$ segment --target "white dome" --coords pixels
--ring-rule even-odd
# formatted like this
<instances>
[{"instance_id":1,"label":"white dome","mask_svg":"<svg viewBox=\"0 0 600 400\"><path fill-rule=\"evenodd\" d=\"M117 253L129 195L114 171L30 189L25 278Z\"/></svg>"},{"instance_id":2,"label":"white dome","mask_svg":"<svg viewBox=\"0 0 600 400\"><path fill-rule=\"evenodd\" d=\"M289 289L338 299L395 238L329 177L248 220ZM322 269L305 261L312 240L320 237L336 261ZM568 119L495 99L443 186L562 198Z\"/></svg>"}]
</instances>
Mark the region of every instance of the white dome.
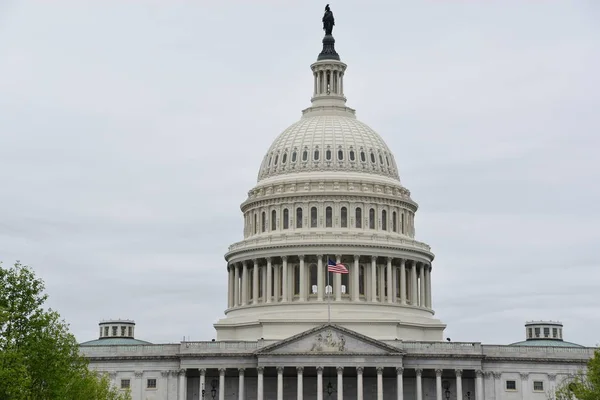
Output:
<instances>
[{"instance_id":1,"label":"white dome","mask_svg":"<svg viewBox=\"0 0 600 400\"><path fill-rule=\"evenodd\" d=\"M333 171L360 172L379 175L399 180L399 176L393 155L381 137L367 125L357 120L354 115L348 112L339 114L334 112L317 115L304 115L302 119L292 125L276 138L264 158L258 174L258 181L275 176L300 172L319 171Z\"/></svg>"}]
</instances>

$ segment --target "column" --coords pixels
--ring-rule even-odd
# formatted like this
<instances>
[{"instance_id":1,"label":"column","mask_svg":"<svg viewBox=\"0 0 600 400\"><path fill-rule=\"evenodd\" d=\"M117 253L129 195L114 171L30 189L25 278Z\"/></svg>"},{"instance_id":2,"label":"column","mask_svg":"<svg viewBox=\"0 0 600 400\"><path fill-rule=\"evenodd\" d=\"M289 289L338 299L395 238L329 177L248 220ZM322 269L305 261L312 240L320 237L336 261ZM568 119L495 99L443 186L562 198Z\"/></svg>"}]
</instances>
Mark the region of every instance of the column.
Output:
<instances>
[{"instance_id":1,"label":"column","mask_svg":"<svg viewBox=\"0 0 600 400\"><path fill-rule=\"evenodd\" d=\"M143 371L135 371L134 374L137 382L139 379L139 385L138 385L140 392L140 399L144 398L143 397L144 390L143 379ZM185 393L180 393L180 396L183 396L184 394ZM181 398L185 400L185 398L183 397Z\"/></svg>"},{"instance_id":2,"label":"column","mask_svg":"<svg viewBox=\"0 0 600 400\"><path fill-rule=\"evenodd\" d=\"M501 398L501 390L502 392L501 379L502 373L500 372L493 372L494 380L495 398L496 400L500 400Z\"/></svg>"},{"instance_id":3,"label":"column","mask_svg":"<svg viewBox=\"0 0 600 400\"><path fill-rule=\"evenodd\" d=\"M426 285L426 307L430 309L432 308L432 304L431 285L431 266L427 266L426 271L425 269Z\"/></svg>"},{"instance_id":4,"label":"column","mask_svg":"<svg viewBox=\"0 0 600 400\"><path fill-rule=\"evenodd\" d=\"M163 380L161 392L162 392L162 398L167 399L168 395L169 383L169 377L170 371L161 371L162 380ZM110 379L112 384L116 386L115 378L116 380L116 372L115 374L114 372L109 374ZM114 378L113 376L114 373Z\"/></svg>"},{"instance_id":5,"label":"column","mask_svg":"<svg viewBox=\"0 0 600 400\"><path fill-rule=\"evenodd\" d=\"M398 367L396 368L397 378L397 400L403 400L403 369L402 367Z\"/></svg>"},{"instance_id":6,"label":"column","mask_svg":"<svg viewBox=\"0 0 600 400\"><path fill-rule=\"evenodd\" d=\"M393 288L392 292L393 302L396 303L398 302L399 291L398 286L399 278L397 273L398 269L396 266L392 266L392 274Z\"/></svg>"},{"instance_id":7,"label":"column","mask_svg":"<svg viewBox=\"0 0 600 400\"><path fill-rule=\"evenodd\" d=\"M244 373L245 372L244 368L239 368L238 371L238 399L240 400L244 400L245 396Z\"/></svg>"},{"instance_id":8,"label":"column","mask_svg":"<svg viewBox=\"0 0 600 400\"><path fill-rule=\"evenodd\" d=\"M224 368L220 368L219 371L219 400L225 400L225 373L226 369Z\"/></svg>"},{"instance_id":9,"label":"column","mask_svg":"<svg viewBox=\"0 0 600 400\"><path fill-rule=\"evenodd\" d=\"M379 300L380 304L385 302L385 292L386 288L385 281L385 265L380 265L378 266L379 272Z\"/></svg>"},{"instance_id":10,"label":"column","mask_svg":"<svg viewBox=\"0 0 600 400\"><path fill-rule=\"evenodd\" d=\"M526 395L525 396L526 391L528 394L530 391L529 387L528 386L528 373L520 373L521 381L521 390L522 399L524 400Z\"/></svg>"},{"instance_id":11,"label":"column","mask_svg":"<svg viewBox=\"0 0 600 400\"><path fill-rule=\"evenodd\" d=\"M281 271L280 270L280 266L275 264L274 269L274 284L273 301L275 302L279 302L280 298L280 280L281 282L280 275Z\"/></svg>"},{"instance_id":12,"label":"column","mask_svg":"<svg viewBox=\"0 0 600 400\"><path fill-rule=\"evenodd\" d=\"M282 297L281 302L287 302L288 300L288 273L287 256L283 256L282 259L283 260L282 265Z\"/></svg>"},{"instance_id":13,"label":"column","mask_svg":"<svg viewBox=\"0 0 600 400\"><path fill-rule=\"evenodd\" d=\"M422 369L417 369L415 370L416 374L416 400L422 400L423 396L422 397L423 392L422 387ZM457 397L457 399L462 399L462 397Z\"/></svg>"},{"instance_id":14,"label":"column","mask_svg":"<svg viewBox=\"0 0 600 400\"><path fill-rule=\"evenodd\" d=\"M335 301L341 301L341 283L342 279L341 278L341 274L337 273L334 273L334 280L335 290L334 288L335 294ZM341 260L341 256L337 255L336 258L336 263L340 264Z\"/></svg>"},{"instance_id":15,"label":"column","mask_svg":"<svg viewBox=\"0 0 600 400\"><path fill-rule=\"evenodd\" d=\"M201 400L204 400L205 398L204 394L206 393L205 383L206 379L206 369L200 368L202 369L199 369L200 376L199 389L199 395Z\"/></svg>"},{"instance_id":16,"label":"column","mask_svg":"<svg viewBox=\"0 0 600 400\"><path fill-rule=\"evenodd\" d=\"M390 303L394 302L395 298L393 294L393 290L394 284L392 277L392 258L388 256L387 263L387 295L387 302Z\"/></svg>"},{"instance_id":17,"label":"column","mask_svg":"<svg viewBox=\"0 0 600 400\"><path fill-rule=\"evenodd\" d=\"M247 262L243 260L242 265L242 284L241 282L242 290L242 306L246 305L248 301L248 273Z\"/></svg>"},{"instance_id":18,"label":"column","mask_svg":"<svg viewBox=\"0 0 600 400\"><path fill-rule=\"evenodd\" d=\"M257 400L264 400L264 368L262 367L258 367L257 370L257 375L258 373L257 380Z\"/></svg>"},{"instance_id":19,"label":"column","mask_svg":"<svg viewBox=\"0 0 600 400\"><path fill-rule=\"evenodd\" d=\"M186 389L186 369L182 369L178 371L179 380L178 397L179 400L184 400L186 399L185 395Z\"/></svg>"},{"instance_id":20,"label":"column","mask_svg":"<svg viewBox=\"0 0 600 400\"><path fill-rule=\"evenodd\" d=\"M337 367L337 400L344 400L343 395L343 373L344 367Z\"/></svg>"},{"instance_id":21,"label":"column","mask_svg":"<svg viewBox=\"0 0 600 400\"><path fill-rule=\"evenodd\" d=\"M254 260L253 261L253 272L252 293L252 304L258 304L259 284L259 269L258 260L256 259Z\"/></svg>"},{"instance_id":22,"label":"column","mask_svg":"<svg viewBox=\"0 0 600 400\"><path fill-rule=\"evenodd\" d=\"M418 302L417 297L418 292L417 285L417 262L413 260L412 264L411 273L411 305L416 306Z\"/></svg>"},{"instance_id":23,"label":"column","mask_svg":"<svg viewBox=\"0 0 600 400\"><path fill-rule=\"evenodd\" d=\"M442 389L443 391L442 384L442 378L443 370L441 369L437 369L435 370L436 376L436 400L443 400L443 396Z\"/></svg>"},{"instance_id":24,"label":"column","mask_svg":"<svg viewBox=\"0 0 600 400\"><path fill-rule=\"evenodd\" d=\"M371 301L373 302L377 302L377 276L376 269L377 267L376 262L377 258L373 255L371 262Z\"/></svg>"},{"instance_id":25,"label":"column","mask_svg":"<svg viewBox=\"0 0 600 400\"><path fill-rule=\"evenodd\" d=\"M272 266L271 259L270 256L267 260L266 284L266 303L271 303L272 301L272 270Z\"/></svg>"},{"instance_id":26,"label":"column","mask_svg":"<svg viewBox=\"0 0 600 400\"><path fill-rule=\"evenodd\" d=\"M378 367L376 368L377 376L377 400L383 400L383 381L382 377L383 371L383 367Z\"/></svg>"},{"instance_id":27,"label":"column","mask_svg":"<svg viewBox=\"0 0 600 400\"><path fill-rule=\"evenodd\" d=\"M238 266L234 263L234 307L236 307L240 305L240 283L239 270Z\"/></svg>"},{"instance_id":28,"label":"column","mask_svg":"<svg viewBox=\"0 0 600 400\"><path fill-rule=\"evenodd\" d=\"M483 371L479 370L476 370L476 395L475 400L484 400L484 396L483 377Z\"/></svg>"},{"instance_id":29,"label":"column","mask_svg":"<svg viewBox=\"0 0 600 400\"><path fill-rule=\"evenodd\" d=\"M300 263L299 268L300 282L299 301L303 302L306 301L306 293L307 289L306 280L306 273L305 266L304 255L299 255Z\"/></svg>"},{"instance_id":30,"label":"column","mask_svg":"<svg viewBox=\"0 0 600 400\"><path fill-rule=\"evenodd\" d=\"M406 269L405 265L406 261L405 259L401 259L400 272L400 290L401 304L405 305L406 303L407 298L406 293Z\"/></svg>"},{"instance_id":31,"label":"column","mask_svg":"<svg viewBox=\"0 0 600 400\"><path fill-rule=\"evenodd\" d=\"M359 299L359 278L360 280L359 273L359 255L354 255L354 263L352 273L353 279L353 283L351 291L351 295L352 301L358 301Z\"/></svg>"},{"instance_id":32,"label":"column","mask_svg":"<svg viewBox=\"0 0 600 400\"><path fill-rule=\"evenodd\" d=\"M303 367L297 367L297 400L303 400Z\"/></svg>"},{"instance_id":33,"label":"column","mask_svg":"<svg viewBox=\"0 0 600 400\"><path fill-rule=\"evenodd\" d=\"M462 391L462 371L461 369L457 369L455 370L456 378L456 389L457 399L462 399L463 396Z\"/></svg>"},{"instance_id":34,"label":"column","mask_svg":"<svg viewBox=\"0 0 600 400\"><path fill-rule=\"evenodd\" d=\"M233 306L234 296L234 270L232 265L229 265L228 270L228 308L234 307Z\"/></svg>"},{"instance_id":35,"label":"column","mask_svg":"<svg viewBox=\"0 0 600 400\"><path fill-rule=\"evenodd\" d=\"M318 259L317 264L317 287L318 285L317 294L317 300L321 302L323 301L324 295L324 284L325 286L324 280L323 259L323 255L317 255Z\"/></svg>"},{"instance_id":36,"label":"column","mask_svg":"<svg viewBox=\"0 0 600 400\"><path fill-rule=\"evenodd\" d=\"M314 90L313 97L315 97L317 93L317 73L315 72L313 72L314 82Z\"/></svg>"},{"instance_id":37,"label":"column","mask_svg":"<svg viewBox=\"0 0 600 400\"><path fill-rule=\"evenodd\" d=\"M357 400L363 400L364 391L363 386L363 367L358 367L356 368L357 374Z\"/></svg>"},{"instance_id":38,"label":"column","mask_svg":"<svg viewBox=\"0 0 600 400\"><path fill-rule=\"evenodd\" d=\"M283 372L284 368L282 367L277 367L277 400L283 400Z\"/></svg>"},{"instance_id":39,"label":"column","mask_svg":"<svg viewBox=\"0 0 600 400\"><path fill-rule=\"evenodd\" d=\"M266 282L266 265L263 265L259 270L259 274L261 275L262 283L262 303L265 303L268 294Z\"/></svg>"},{"instance_id":40,"label":"column","mask_svg":"<svg viewBox=\"0 0 600 400\"><path fill-rule=\"evenodd\" d=\"M420 273L420 300L419 304L421 307L425 307L425 270L427 266L426 264L421 264Z\"/></svg>"},{"instance_id":41,"label":"column","mask_svg":"<svg viewBox=\"0 0 600 400\"><path fill-rule=\"evenodd\" d=\"M323 400L323 367L319 366L316 368L317 372L317 400Z\"/></svg>"}]
</instances>

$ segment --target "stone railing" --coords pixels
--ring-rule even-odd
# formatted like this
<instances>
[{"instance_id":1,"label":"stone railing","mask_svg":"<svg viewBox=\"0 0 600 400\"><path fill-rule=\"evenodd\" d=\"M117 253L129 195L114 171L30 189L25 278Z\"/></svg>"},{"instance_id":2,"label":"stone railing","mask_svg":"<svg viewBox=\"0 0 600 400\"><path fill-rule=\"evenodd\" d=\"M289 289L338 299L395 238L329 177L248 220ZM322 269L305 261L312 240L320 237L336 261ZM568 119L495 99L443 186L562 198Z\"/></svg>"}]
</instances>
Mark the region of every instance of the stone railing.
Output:
<instances>
[{"instance_id":1,"label":"stone railing","mask_svg":"<svg viewBox=\"0 0 600 400\"><path fill-rule=\"evenodd\" d=\"M133 345L91 346L80 346L80 353L86 357L109 357L113 356L120 357L124 356L129 357L160 356L176 356L179 352L180 348L179 344L162 344L157 345Z\"/></svg>"},{"instance_id":2,"label":"stone railing","mask_svg":"<svg viewBox=\"0 0 600 400\"><path fill-rule=\"evenodd\" d=\"M391 235L386 235L352 232L343 233L333 232L329 233L321 232L304 232L292 232L285 234L272 234L254 238L250 238L246 240L232 244L229 248L229 252L257 247L275 245L294 245L306 243L332 243L366 245L382 245L401 246L423 250L428 252L431 250L430 246L424 243Z\"/></svg>"},{"instance_id":3,"label":"stone railing","mask_svg":"<svg viewBox=\"0 0 600 400\"><path fill-rule=\"evenodd\" d=\"M476 342L402 342L399 344L394 345L404 350L408 353L419 354L452 354L463 355L482 354L482 347L480 343Z\"/></svg>"},{"instance_id":4,"label":"stone railing","mask_svg":"<svg viewBox=\"0 0 600 400\"><path fill-rule=\"evenodd\" d=\"M538 356L544 358L586 359L593 357L595 348L576 347L526 346L512 346L490 345L483 345L483 354L489 357L523 357L525 358Z\"/></svg>"},{"instance_id":5,"label":"stone railing","mask_svg":"<svg viewBox=\"0 0 600 400\"><path fill-rule=\"evenodd\" d=\"M191 342L181 342L180 351L182 354L199 353L245 353L252 352L263 346L262 340L258 342L240 341L195 341Z\"/></svg>"}]
</instances>

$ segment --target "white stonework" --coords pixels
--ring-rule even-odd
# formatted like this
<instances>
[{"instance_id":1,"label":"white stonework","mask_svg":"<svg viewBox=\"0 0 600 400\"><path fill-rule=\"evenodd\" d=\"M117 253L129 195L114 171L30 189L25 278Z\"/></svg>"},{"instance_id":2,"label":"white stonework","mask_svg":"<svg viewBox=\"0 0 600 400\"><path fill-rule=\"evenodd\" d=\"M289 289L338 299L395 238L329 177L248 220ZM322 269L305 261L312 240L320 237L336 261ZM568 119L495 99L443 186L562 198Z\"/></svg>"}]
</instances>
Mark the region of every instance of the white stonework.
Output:
<instances>
[{"instance_id":1,"label":"white stonework","mask_svg":"<svg viewBox=\"0 0 600 400\"><path fill-rule=\"evenodd\" d=\"M155 345L133 338L134 321L101 322L99 339L80 344L82 353L90 360L92 368L107 373L114 385L130 389L134 400L199 400L203 399L278 400L376 399L381 400L542 400L564 379L584 367L594 350L563 341L562 324L550 321L529 322L526 326L526 340L512 345L488 345L443 341L444 324L435 317L432 299L433 253L428 245L416 240L414 221L417 206L401 183L394 155L379 135L356 118L354 110L346 106L343 81L347 65L337 60L323 59L311 65L314 78L312 106L304 110L301 119L283 132L271 145L260 166L257 183L241 206L244 219L243 240L228 247L223 275L228 283L226 316L215 324L217 341ZM328 260L346 265L349 274L327 273Z\"/></svg>"}]
</instances>

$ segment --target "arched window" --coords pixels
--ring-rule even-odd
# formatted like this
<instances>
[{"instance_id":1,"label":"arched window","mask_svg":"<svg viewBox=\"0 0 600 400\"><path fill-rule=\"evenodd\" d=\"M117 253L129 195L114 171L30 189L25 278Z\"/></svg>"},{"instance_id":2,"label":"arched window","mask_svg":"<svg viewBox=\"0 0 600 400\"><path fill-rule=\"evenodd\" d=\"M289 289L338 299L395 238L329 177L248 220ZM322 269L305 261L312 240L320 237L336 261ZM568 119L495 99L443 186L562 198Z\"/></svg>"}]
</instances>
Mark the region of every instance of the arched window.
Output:
<instances>
[{"instance_id":1,"label":"arched window","mask_svg":"<svg viewBox=\"0 0 600 400\"><path fill-rule=\"evenodd\" d=\"M287 160L287 153L284 153L282 157L282 164L285 164Z\"/></svg>"},{"instance_id":2,"label":"arched window","mask_svg":"<svg viewBox=\"0 0 600 400\"><path fill-rule=\"evenodd\" d=\"M387 153L385 157L386 159L386 163L389 168L390 164L389 159Z\"/></svg>"},{"instance_id":3,"label":"arched window","mask_svg":"<svg viewBox=\"0 0 600 400\"><path fill-rule=\"evenodd\" d=\"M359 295L365 295L365 267L361 265L359 268Z\"/></svg>"},{"instance_id":4,"label":"arched window","mask_svg":"<svg viewBox=\"0 0 600 400\"><path fill-rule=\"evenodd\" d=\"M263 211L261 214L261 232L265 232L266 230L266 213Z\"/></svg>"},{"instance_id":5,"label":"arched window","mask_svg":"<svg viewBox=\"0 0 600 400\"><path fill-rule=\"evenodd\" d=\"M338 150L338 160L342 161L344 157L344 155L343 150L339 149L341 150Z\"/></svg>"},{"instance_id":6,"label":"arched window","mask_svg":"<svg viewBox=\"0 0 600 400\"><path fill-rule=\"evenodd\" d=\"M276 210L272 210L271 215L271 231L275 231L276 229Z\"/></svg>"},{"instance_id":7,"label":"arched window","mask_svg":"<svg viewBox=\"0 0 600 400\"><path fill-rule=\"evenodd\" d=\"M258 218L256 212L254 215L254 232L255 234L258 233Z\"/></svg>"},{"instance_id":8,"label":"arched window","mask_svg":"<svg viewBox=\"0 0 600 400\"><path fill-rule=\"evenodd\" d=\"M355 155L354 150L350 150L349 154L350 160L351 161L355 161Z\"/></svg>"},{"instance_id":9,"label":"arched window","mask_svg":"<svg viewBox=\"0 0 600 400\"><path fill-rule=\"evenodd\" d=\"M382 210L382 230L387 231L387 212L386 210Z\"/></svg>"},{"instance_id":10,"label":"arched window","mask_svg":"<svg viewBox=\"0 0 600 400\"><path fill-rule=\"evenodd\" d=\"M346 207L342 207L341 210L341 227L343 228L347 228L348 226L347 212L347 208Z\"/></svg>"},{"instance_id":11,"label":"arched window","mask_svg":"<svg viewBox=\"0 0 600 400\"><path fill-rule=\"evenodd\" d=\"M311 210L311 228L313 228L317 227L318 217L317 213L317 209L316 207L312 207Z\"/></svg>"},{"instance_id":12,"label":"arched window","mask_svg":"<svg viewBox=\"0 0 600 400\"><path fill-rule=\"evenodd\" d=\"M283 229L288 229L289 227L289 213L288 209L284 209L283 212Z\"/></svg>"},{"instance_id":13,"label":"arched window","mask_svg":"<svg viewBox=\"0 0 600 400\"><path fill-rule=\"evenodd\" d=\"M369 211L369 228L371 229L375 229L375 211L372 207Z\"/></svg>"},{"instance_id":14,"label":"arched window","mask_svg":"<svg viewBox=\"0 0 600 400\"><path fill-rule=\"evenodd\" d=\"M380 164L383 165L383 159L381 154L379 154L379 156Z\"/></svg>"},{"instance_id":15,"label":"arched window","mask_svg":"<svg viewBox=\"0 0 600 400\"><path fill-rule=\"evenodd\" d=\"M294 295L299 295L300 293L300 269L298 265L295 265L294 268Z\"/></svg>"},{"instance_id":16,"label":"arched window","mask_svg":"<svg viewBox=\"0 0 600 400\"><path fill-rule=\"evenodd\" d=\"M332 227L332 208L330 207L326 207L326 227Z\"/></svg>"},{"instance_id":17,"label":"arched window","mask_svg":"<svg viewBox=\"0 0 600 400\"><path fill-rule=\"evenodd\" d=\"M331 150L327 149L326 152L326 159L327 161L331 160L332 154L331 155Z\"/></svg>"},{"instance_id":18,"label":"arched window","mask_svg":"<svg viewBox=\"0 0 600 400\"><path fill-rule=\"evenodd\" d=\"M366 156L364 152L365 151L361 151L360 154L361 162L366 162Z\"/></svg>"},{"instance_id":19,"label":"arched window","mask_svg":"<svg viewBox=\"0 0 600 400\"><path fill-rule=\"evenodd\" d=\"M258 298L262 298L264 294L263 293L263 284L264 286L263 278L263 274L261 273L259 273L258 278ZM258 264L253 267L255 268L259 268Z\"/></svg>"},{"instance_id":20,"label":"arched window","mask_svg":"<svg viewBox=\"0 0 600 400\"><path fill-rule=\"evenodd\" d=\"M374 153L372 152L371 151L370 156L371 162L374 163L376 162Z\"/></svg>"},{"instance_id":21,"label":"arched window","mask_svg":"<svg viewBox=\"0 0 600 400\"><path fill-rule=\"evenodd\" d=\"M296 210L296 228L302 228L302 219L303 217L302 212L302 208L298 207Z\"/></svg>"},{"instance_id":22,"label":"arched window","mask_svg":"<svg viewBox=\"0 0 600 400\"><path fill-rule=\"evenodd\" d=\"M362 209L360 208L356 208L355 213L355 217L356 221L355 222L356 228L362 228Z\"/></svg>"},{"instance_id":23,"label":"arched window","mask_svg":"<svg viewBox=\"0 0 600 400\"><path fill-rule=\"evenodd\" d=\"M278 155L276 155L274 161L274 165L277 165L278 161Z\"/></svg>"},{"instance_id":24,"label":"arched window","mask_svg":"<svg viewBox=\"0 0 600 400\"><path fill-rule=\"evenodd\" d=\"M292 153L291 162L295 163L293 162L296 162L297 154L297 152L295 151Z\"/></svg>"},{"instance_id":25,"label":"arched window","mask_svg":"<svg viewBox=\"0 0 600 400\"><path fill-rule=\"evenodd\" d=\"M319 150L317 149L315 149L313 156L313 160L316 161L320 160L319 159Z\"/></svg>"},{"instance_id":26,"label":"arched window","mask_svg":"<svg viewBox=\"0 0 600 400\"><path fill-rule=\"evenodd\" d=\"M393 232L397 232L397 213L394 211L392 215Z\"/></svg>"},{"instance_id":27,"label":"arched window","mask_svg":"<svg viewBox=\"0 0 600 400\"><path fill-rule=\"evenodd\" d=\"M401 276L401 270L400 268L396 268L396 279L395 283L396 291L396 296L399 300L401 296L401 285L400 285L402 277Z\"/></svg>"},{"instance_id":28,"label":"arched window","mask_svg":"<svg viewBox=\"0 0 600 400\"><path fill-rule=\"evenodd\" d=\"M308 151L306 150L304 150L302 156L302 161L306 162L308 159Z\"/></svg>"},{"instance_id":29,"label":"arched window","mask_svg":"<svg viewBox=\"0 0 600 400\"><path fill-rule=\"evenodd\" d=\"M272 162L272 154L269 158L268 166L270 167Z\"/></svg>"}]
</instances>

